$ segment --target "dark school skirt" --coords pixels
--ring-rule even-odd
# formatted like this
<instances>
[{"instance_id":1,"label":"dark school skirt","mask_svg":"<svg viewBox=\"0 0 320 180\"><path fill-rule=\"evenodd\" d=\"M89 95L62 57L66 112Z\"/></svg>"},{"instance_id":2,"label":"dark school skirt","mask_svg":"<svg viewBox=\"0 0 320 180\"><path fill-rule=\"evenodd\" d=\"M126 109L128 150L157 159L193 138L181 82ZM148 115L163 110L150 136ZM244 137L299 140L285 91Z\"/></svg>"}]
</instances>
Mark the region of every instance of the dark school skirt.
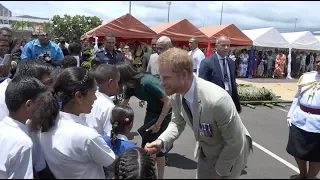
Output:
<instances>
[{"instance_id":1,"label":"dark school skirt","mask_svg":"<svg viewBox=\"0 0 320 180\"><path fill-rule=\"evenodd\" d=\"M160 130L156 133L153 133L149 132L143 137L142 138L142 142L141 147L144 148L146 144L146 143L150 143L154 141L166 130L168 126L171 121L171 115L172 115L171 111L170 111L162 123ZM159 118L160 114L156 114L151 112L149 112L147 110L144 122L144 124L147 124L148 122L149 121L156 118ZM171 149L173 147L170 147L170 148L166 153L160 152L157 155L157 157L162 157L166 155Z\"/></svg>"},{"instance_id":2,"label":"dark school skirt","mask_svg":"<svg viewBox=\"0 0 320 180\"><path fill-rule=\"evenodd\" d=\"M288 143L286 149L288 153L294 157L299 159L301 160L315 162L320 162L320 133L316 133L308 132L297 127L293 125L290 127L289 134Z\"/></svg>"}]
</instances>

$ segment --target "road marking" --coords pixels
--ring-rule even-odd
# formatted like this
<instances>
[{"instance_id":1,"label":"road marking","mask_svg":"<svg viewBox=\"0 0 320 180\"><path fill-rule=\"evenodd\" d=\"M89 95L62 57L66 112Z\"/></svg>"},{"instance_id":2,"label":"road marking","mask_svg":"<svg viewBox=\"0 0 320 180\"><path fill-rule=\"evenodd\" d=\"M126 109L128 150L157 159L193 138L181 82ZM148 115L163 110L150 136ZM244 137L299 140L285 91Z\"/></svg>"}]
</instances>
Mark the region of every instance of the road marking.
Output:
<instances>
[{"instance_id":1,"label":"road marking","mask_svg":"<svg viewBox=\"0 0 320 180\"><path fill-rule=\"evenodd\" d=\"M272 157L285 165L296 172L299 173L299 169L290 163L278 156L267 149L260 145L255 142L253 142L253 145L259 149L266 153Z\"/></svg>"},{"instance_id":2,"label":"road marking","mask_svg":"<svg viewBox=\"0 0 320 180\"><path fill-rule=\"evenodd\" d=\"M275 108L277 109L284 112L288 113L289 111L286 110L281 108Z\"/></svg>"}]
</instances>

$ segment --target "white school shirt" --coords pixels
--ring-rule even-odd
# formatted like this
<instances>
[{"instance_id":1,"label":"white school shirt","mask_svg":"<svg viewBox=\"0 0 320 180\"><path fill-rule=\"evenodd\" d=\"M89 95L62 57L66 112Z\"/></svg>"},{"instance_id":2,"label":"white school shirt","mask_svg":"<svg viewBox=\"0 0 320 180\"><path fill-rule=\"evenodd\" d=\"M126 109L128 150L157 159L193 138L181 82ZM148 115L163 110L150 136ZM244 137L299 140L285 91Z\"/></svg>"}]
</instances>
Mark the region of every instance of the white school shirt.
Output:
<instances>
[{"instance_id":1,"label":"white school shirt","mask_svg":"<svg viewBox=\"0 0 320 180\"><path fill-rule=\"evenodd\" d=\"M115 161L115 155L113 152L101 136L94 129L84 126L81 121L85 121L78 116L60 111L59 115L57 117L55 126L53 127L47 132L40 133L39 138L48 165L54 176L58 179L105 179L103 167L108 167Z\"/></svg>"},{"instance_id":2,"label":"white school shirt","mask_svg":"<svg viewBox=\"0 0 320 180\"><path fill-rule=\"evenodd\" d=\"M29 132L28 134L31 139L33 143L33 147L32 152L33 156L33 163L35 171L38 172L43 171L41 170L45 169L46 165L43 153L38 139L36 135L36 132ZM9 112L5 102L5 92L7 87L11 80L12 79L7 79L1 83L0 86L0 122L6 117L9 115ZM31 121L30 121L29 119L26 123L27 127Z\"/></svg>"},{"instance_id":3,"label":"white school shirt","mask_svg":"<svg viewBox=\"0 0 320 180\"><path fill-rule=\"evenodd\" d=\"M0 158L0 179L33 179L32 151L32 147L33 145L32 141L28 135L28 129L26 125L9 117L5 117L0 123L0 145L1 149Z\"/></svg>"},{"instance_id":4,"label":"white school shirt","mask_svg":"<svg viewBox=\"0 0 320 180\"><path fill-rule=\"evenodd\" d=\"M8 79L4 80L1 84L0 82L0 122L6 117L10 114L9 113L7 106L5 102L5 92L9 83L11 80L12 79Z\"/></svg>"},{"instance_id":5,"label":"white school shirt","mask_svg":"<svg viewBox=\"0 0 320 180\"><path fill-rule=\"evenodd\" d=\"M196 74L198 75L198 73L200 66L202 60L205 59L205 56L203 52L198 48L197 47L196 49L189 51L188 55L193 57L194 61L194 65L193 69L195 70L196 68L197 72Z\"/></svg>"},{"instance_id":6,"label":"white school shirt","mask_svg":"<svg viewBox=\"0 0 320 180\"><path fill-rule=\"evenodd\" d=\"M27 120L26 125L28 128L28 132L29 136L31 139L33 143L32 155L33 159L33 166L36 172L39 172L45 169L46 167L46 163L43 151L41 147L39 139L37 135L40 132L34 132L36 131L31 132L29 128L30 124L31 124L31 120Z\"/></svg>"},{"instance_id":7,"label":"white school shirt","mask_svg":"<svg viewBox=\"0 0 320 180\"><path fill-rule=\"evenodd\" d=\"M97 98L94 103L91 110L90 114L87 114L85 118L86 118L86 122L88 127L95 129L101 136L110 136L111 130L112 130L112 126L110 121L111 117L111 112L114 107L114 103L110 97L102 93L97 90L95 94Z\"/></svg>"}]
</instances>

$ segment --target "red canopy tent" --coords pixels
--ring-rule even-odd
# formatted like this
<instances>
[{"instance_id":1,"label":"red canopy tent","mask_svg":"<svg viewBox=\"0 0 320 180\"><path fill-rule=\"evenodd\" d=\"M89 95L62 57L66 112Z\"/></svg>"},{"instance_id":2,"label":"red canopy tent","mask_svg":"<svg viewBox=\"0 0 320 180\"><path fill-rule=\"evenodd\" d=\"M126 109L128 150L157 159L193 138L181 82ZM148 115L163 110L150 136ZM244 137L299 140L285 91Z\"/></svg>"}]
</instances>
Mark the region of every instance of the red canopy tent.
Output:
<instances>
[{"instance_id":1,"label":"red canopy tent","mask_svg":"<svg viewBox=\"0 0 320 180\"><path fill-rule=\"evenodd\" d=\"M118 42L119 41L126 41L133 42L137 40L141 42L145 42L149 44L151 43L151 39L157 34L155 32L131 15L130 14L126 14L118 18L107 23L101 25L89 31L82 36L81 39L90 38L88 39L92 41L94 36L98 37L100 41L104 39L105 34L109 32L113 33L116 37Z\"/></svg>"},{"instance_id":2,"label":"red canopy tent","mask_svg":"<svg viewBox=\"0 0 320 180\"><path fill-rule=\"evenodd\" d=\"M251 46L253 43L251 39L247 37L244 33L233 24L230 24L226 25L212 26L201 28L200 29L206 36L210 38L210 43L214 43L215 45L216 38L222 35L224 35L230 38L231 44L233 46Z\"/></svg>"},{"instance_id":3,"label":"red canopy tent","mask_svg":"<svg viewBox=\"0 0 320 180\"><path fill-rule=\"evenodd\" d=\"M199 41L200 42L208 42L208 37L196 27L186 19L184 19L179 21L166 23L151 27L152 30L157 33L157 37L164 36L168 36L171 40L174 46L175 45L188 45L188 43L191 37L196 37Z\"/></svg>"},{"instance_id":4,"label":"red canopy tent","mask_svg":"<svg viewBox=\"0 0 320 180\"><path fill-rule=\"evenodd\" d=\"M214 44L213 48L214 47L215 47L216 38L222 35L223 35L227 36L230 40L230 45L233 46L250 46L253 44L252 40L247 37L244 33L233 24L228 24L226 25L212 26L201 28L200 29L208 38L209 36L210 41L207 46L208 46L208 48L206 56L212 55L211 54L211 44ZM206 45L202 43L198 46L203 46Z\"/></svg>"}]
</instances>

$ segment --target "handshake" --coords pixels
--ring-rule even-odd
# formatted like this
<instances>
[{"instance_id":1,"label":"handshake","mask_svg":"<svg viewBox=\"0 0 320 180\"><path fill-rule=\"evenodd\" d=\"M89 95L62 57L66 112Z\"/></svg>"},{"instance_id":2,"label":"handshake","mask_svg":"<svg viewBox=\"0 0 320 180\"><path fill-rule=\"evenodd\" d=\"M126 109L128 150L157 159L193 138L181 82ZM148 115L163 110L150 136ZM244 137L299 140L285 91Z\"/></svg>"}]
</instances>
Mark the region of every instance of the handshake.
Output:
<instances>
[{"instance_id":1,"label":"handshake","mask_svg":"<svg viewBox=\"0 0 320 180\"><path fill-rule=\"evenodd\" d=\"M158 139L150 143L147 143L144 148L146 151L152 155L154 155L158 153L161 149L163 147L163 143L162 140Z\"/></svg>"}]
</instances>

